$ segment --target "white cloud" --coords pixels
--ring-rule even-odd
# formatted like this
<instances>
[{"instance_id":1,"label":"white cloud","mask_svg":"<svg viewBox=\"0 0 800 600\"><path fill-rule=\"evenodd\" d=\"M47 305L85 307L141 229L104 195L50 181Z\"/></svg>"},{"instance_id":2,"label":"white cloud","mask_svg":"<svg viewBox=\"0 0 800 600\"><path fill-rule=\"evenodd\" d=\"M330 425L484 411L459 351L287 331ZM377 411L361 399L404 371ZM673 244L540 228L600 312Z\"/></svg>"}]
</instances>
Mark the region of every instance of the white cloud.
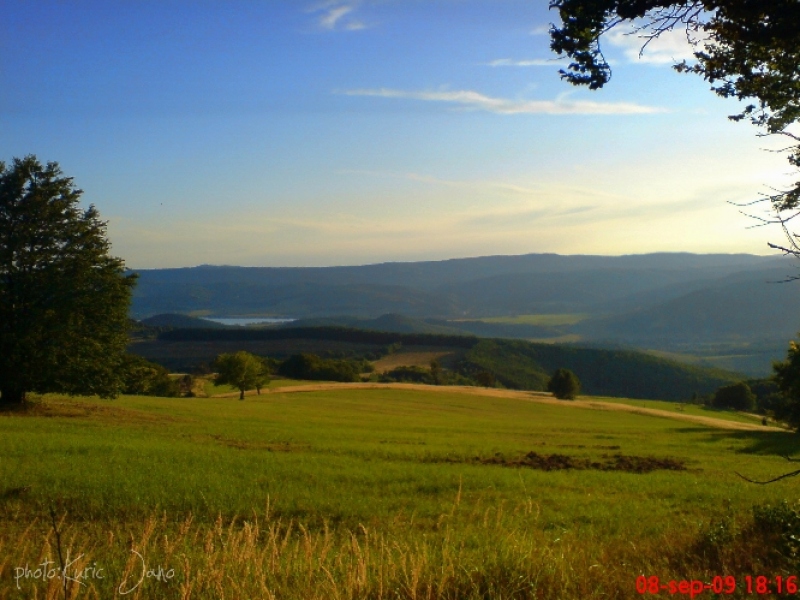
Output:
<instances>
[{"instance_id":1,"label":"white cloud","mask_svg":"<svg viewBox=\"0 0 800 600\"><path fill-rule=\"evenodd\" d=\"M531 30L530 33L532 35L549 35L550 27L549 23L544 25L540 25Z\"/></svg>"},{"instance_id":2,"label":"white cloud","mask_svg":"<svg viewBox=\"0 0 800 600\"><path fill-rule=\"evenodd\" d=\"M329 9L327 12L320 17L319 25L327 29L334 29L340 20L349 13L353 11L353 6L338 6Z\"/></svg>"},{"instance_id":3,"label":"white cloud","mask_svg":"<svg viewBox=\"0 0 800 600\"><path fill-rule=\"evenodd\" d=\"M358 2L342 2L337 0L322 3L311 7L307 12L319 14L317 23L321 28L332 31L336 30L355 31L361 30L368 27L363 21L354 19L352 14L358 6Z\"/></svg>"},{"instance_id":4,"label":"white cloud","mask_svg":"<svg viewBox=\"0 0 800 600\"><path fill-rule=\"evenodd\" d=\"M568 100L563 96L553 100L519 100L491 97L471 90L447 91L409 91L382 88L378 89L358 89L345 91L344 94L352 96L367 96L449 103L468 109L479 110L500 114L641 114L664 112L664 109L631 103L603 103L585 100Z\"/></svg>"},{"instance_id":5,"label":"white cloud","mask_svg":"<svg viewBox=\"0 0 800 600\"><path fill-rule=\"evenodd\" d=\"M622 49L624 54L628 61L659 65L669 64L692 59L694 48L687 36L686 30L680 29L663 32L659 37L653 39L648 43L647 37L632 31L612 31L607 36L608 41L614 46Z\"/></svg>"},{"instance_id":6,"label":"white cloud","mask_svg":"<svg viewBox=\"0 0 800 600\"><path fill-rule=\"evenodd\" d=\"M514 60L505 58L503 59L497 59L483 64L487 66L496 67L503 67L507 66L514 67L551 67L565 65L569 64L569 62L563 59L534 59Z\"/></svg>"}]
</instances>

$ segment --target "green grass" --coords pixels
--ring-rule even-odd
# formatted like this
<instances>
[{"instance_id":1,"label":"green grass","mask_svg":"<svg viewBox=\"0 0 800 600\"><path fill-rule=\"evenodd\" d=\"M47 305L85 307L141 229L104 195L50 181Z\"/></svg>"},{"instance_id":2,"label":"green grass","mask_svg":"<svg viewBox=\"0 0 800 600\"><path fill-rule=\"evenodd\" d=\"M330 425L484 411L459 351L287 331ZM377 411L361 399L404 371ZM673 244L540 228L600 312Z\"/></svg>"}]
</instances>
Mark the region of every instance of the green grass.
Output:
<instances>
[{"instance_id":1,"label":"green grass","mask_svg":"<svg viewBox=\"0 0 800 600\"><path fill-rule=\"evenodd\" d=\"M238 389L230 385L216 385L212 378L204 381L203 389L207 397L220 396L218 395L238 393ZM301 385L306 385L310 383L320 383L314 382L286 379L272 379L264 389L275 389L285 387L291 387Z\"/></svg>"},{"instance_id":2,"label":"green grass","mask_svg":"<svg viewBox=\"0 0 800 600\"><path fill-rule=\"evenodd\" d=\"M713 418L753 424L760 424L763 417L753 414L744 413L737 411L724 409L720 409L693 404L651 400L644 400L623 398L601 397L591 397L592 399L638 407L664 410L671 413L710 417Z\"/></svg>"},{"instance_id":3,"label":"green grass","mask_svg":"<svg viewBox=\"0 0 800 600\"><path fill-rule=\"evenodd\" d=\"M420 517L435 518L453 499L460 482L465 498L522 501L525 489L536 489L544 505L558 506L559 518L570 518L584 502L585 492L572 489L591 481L595 499L628 494L665 520L672 505L661 502L665 495L678 501L683 512L695 510L699 517L714 499L740 497L744 505L762 497L766 491L742 485L732 472L769 473L781 468L777 455L800 445L792 434L725 432L665 419L530 403L507 399L381 389L280 394L248 398L246 402L229 399L167 399L125 397L113 402L84 400L77 404L66 401L63 410L75 410L81 416L58 416L58 404L53 416L0 418L0 453L4 456L0 476L7 487L32 485L31 504L56 501L73 506L72 511L96 516L146 512L153 508L234 515L249 511L270 496L277 511L306 519L357 522L381 520L401 509L414 511ZM608 445L618 445L624 454L668 456L689 460L693 471L632 475L628 473L548 472L469 464L468 459L501 453L512 457L530 451L599 457ZM621 524L611 517L614 507L595 506L592 526L611 531ZM684 493L711 477L714 489ZM669 407L674 405L625 400L630 404Z\"/></svg>"},{"instance_id":4,"label":"green grass","mask_svg":"<svg viewBox=\"0 0 800 600\"><path fill-rule=\"evenodd\" d=\"M574 325L584 320L588 319L591 315L584 313L565 313L561 314L538 314L495 317L476 319L488 323L517 324L558 327L556 326Z\"/></svg>"},{"instance_id":5,"label":"green grass","mask_svg":"<svg viewBox=\"0 0 800 600\"><path fill-rule=\"evenodd\" d=\"M375 389L273 394L239 400L227 398L167 399L125 396L113 401L51 397L28 414L0 414L0 588L8 582L12 567L54 551L47 533L51 506L63 520L74 544L85 543L97 561L124 567L124 539L144 537L141 544L161 553L178 534L179 524L190 515L198 537L186 537L184 579L200 571L226 537L221 532L209 551L200 540L222 522L243 519L275 525L299 550L286 569L312 568L303 555L303 538L322 544L329 531L353 552L350 535L372 540L380 548L401 548L406 561L418 560L440 574L444 564L455 569L450 585L468 586L448 597L472 597L468 582L506 580L484 569L527 573L534 549L542 568L556 563L555 571L537 575L538 585L515 597L624 597L645 561L666 577L669 563L657 563L666 539L671 547L692 539L715 518L745 518L754 504L795 496L800 481L790 480L764 488L743 482L734 472L761 479L787 471L782 454L800 451L800 440L791 433L727 431L664 418L455 393ZM641 473L591 470L538 470L485 463L486 459L516 459L531 451L598 460L615 453L684 460L688 470ZM584 571L594 562L621 565L621 560L634 562L601 576L602 586ZM358 595L341 563L331 578L352 597L382 597ZM152 542L142 531L149 517L166 515ZM273 589L300 590L280 597L313 597L309 590L290 580ZM176 588L153 588L152 597L180 597ZM386 581L404 581L401 567L385 574ZM454 566L474 562L475 575L465 575ZM290 520L295 524L298 539L284 529ZM31 486L20 498L6 491ZM251 587L243 596L266 597ZM409 582L400 597L413 597ZM211 587L202 597L220 597Z\"/></svg>"}]
</instances>

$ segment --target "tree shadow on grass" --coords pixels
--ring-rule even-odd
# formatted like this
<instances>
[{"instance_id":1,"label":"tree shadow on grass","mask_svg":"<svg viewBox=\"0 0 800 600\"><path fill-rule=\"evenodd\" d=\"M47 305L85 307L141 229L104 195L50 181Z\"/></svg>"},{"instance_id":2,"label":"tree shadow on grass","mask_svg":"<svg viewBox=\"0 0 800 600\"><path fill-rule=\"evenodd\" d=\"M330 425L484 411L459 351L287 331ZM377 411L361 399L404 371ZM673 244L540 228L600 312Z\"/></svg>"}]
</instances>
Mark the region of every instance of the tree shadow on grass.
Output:
<instances>
[{"instance_id":1,"label":"tree shadow on grass","mask_svg":"<svg viewBox=\"0 0 800 600\"><path fill-rule=\"evenodd\" d=\"M780 457L790 456L800 458L800 434L788 431L710 431L706 430L705 434L713 441L722 441L726 440L744 442L744 447L737 449L735 453L779 456ZM698 428L679 428L678 432L698 434Z\"/></svg>"},{"instance_id":2,"label":"tree shadow on grass","mask_svg":"<svg viewBox=\"0 0 800 600\"><path fill-rule=\"evenodd\" d=\"M18 404L6 404L0 403L0 416L17 415L30 415L36 413L40 408L42 401L29 398Z\"/></svg>"}]
</instances>

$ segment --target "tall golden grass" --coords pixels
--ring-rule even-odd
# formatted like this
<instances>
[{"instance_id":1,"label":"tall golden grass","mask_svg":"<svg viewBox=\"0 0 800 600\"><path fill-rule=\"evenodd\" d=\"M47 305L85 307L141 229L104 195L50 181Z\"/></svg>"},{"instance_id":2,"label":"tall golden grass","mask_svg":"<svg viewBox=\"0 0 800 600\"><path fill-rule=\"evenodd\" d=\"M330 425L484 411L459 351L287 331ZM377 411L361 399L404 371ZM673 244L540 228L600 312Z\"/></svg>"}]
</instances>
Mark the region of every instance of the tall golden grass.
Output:
<instances>
[{"instance_id":1,"label":"tall golden grass","mask_svg":"<svg viewBox=\"0 0 800 600\"><path fill-rule=\"evenodd\" d=\"M262 515L209 522L198 521L191 514L176 522L165 514L153 515L138 524L73 522L64 514L57 522L37 521L20 531L0 533L0 598L62 600L121 598L142 599L239 599L302 600L399 599L418 600L636 598L636 577L657 575L662 579L698 579L709 581L715 575L761 574L734 570L767 568L752 553L759 543L753 538L727 539L708 556L695 531L676 529L658 540L600 539L588 534L556 533L537 527L538 507L532 500L512 508L476 505L465 511L458 498L451 511L441 516L436 527L419 530L412 517L401 517L375 531L362 525L354 529L323 527L311 530L299 522L272 517L268 508ZM52 577L33 579L36 566L47 560ZM81 582L61 579L62 561L69 564L66 575ZM30 577L20 573L28 564Z\"/></svg>"}]
</instances>

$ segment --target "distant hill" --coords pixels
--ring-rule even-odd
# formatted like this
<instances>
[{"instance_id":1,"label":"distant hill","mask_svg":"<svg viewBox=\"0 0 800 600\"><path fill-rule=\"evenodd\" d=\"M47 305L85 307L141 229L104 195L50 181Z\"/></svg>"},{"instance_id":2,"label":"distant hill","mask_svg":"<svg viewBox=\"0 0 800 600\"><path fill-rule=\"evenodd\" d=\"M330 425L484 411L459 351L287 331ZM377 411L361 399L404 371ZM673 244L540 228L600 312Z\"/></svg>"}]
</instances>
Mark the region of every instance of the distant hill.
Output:
<instances>
[{"instance_id":1,"label":"distant hill","mask_svg":"<svg viewBox=\"0 0 800 600\"><path fill-rule=\"evenodd\" d=\"M575 341L596 347L630 347L684 354L690 362L697 358L708 364L741 369L754 376L767 375L772 360L782 358L787 343L800 328L800 283L773 284L797 273L796 261L787 258L744 255L661 254L609 257L542 254L485 257L411 263L392 263L347 267L307 268L252 268L219 266L140 271L132 303L131 316L141 319L164 313L203 313L223 317L280 317L296 319L309 326L331 325L413 333L460 333L480 336L557 341ZM554 326L523 321L487 322L484 318L555 314L589 315L581 322Z\"/></svg>"},{"instance_id":2,"label":"distant hill","mask_svg":"<svg viewBox=\"0 0 800 600\"><path fill-rule=\"evenodd\" d=\"M385 284L323 284L307 282L287 285L273 285L269 282L257 283L211 279L203 284L191 283L181 284L177 281L154 285L147 282L147 276L142 276L134 293L132 310L135 315L146 315L156 312L187 312L202 311L219 316L251 315L256 316L279 316L293 318L340 315L375 316L386 313L397 312L420 316L446 314L452 314L458 310L452 300L441 294L424 290Z\"/></svg>"},{"instance_id":3,"label":"distant hill","mask_svg":"<svg viewBox=\"0 0 800 600\"><path fill-rule=\"evenodd\" d=\"M674 347L682 344L744 341L749 340L788 340L800 327L800 286L796 283L779 283L787 274L782 268L738 273L709 282L702 288L658 303L654 297L651 304L641 309L581 323L575 329L590 338L603 338L636 344L645 344L651 347Z\"/></svg>"},{"instance_id":4,"label":"distant hill","mask_svg":"<svg viewBox=\"0 0 800 600\"><path fill-rule=\"evenodd\" d=\"M560 256L549 253L517 256L497 256L411 263L393 263L348 267L304 268L257 268L205 266L181 269L141 270L133 298L132 316L141 318L161 313L186 313L203 310L219 316L280 316L292 318L350 315L374 318L388 312L420 317L490 316L510 311L565 312L564 306L595 310L601 304L621 302L625 297L674 284L707 281L741 271L780 265L780 259L743 255L654 254L612 257L598 256Z\"/></svg>"},{"instance_id":5,"label":"distant hill","mask_svg":"<svg viewBox=\"0 0 800 600\"><path fill-rule=\"evenodd\" d=\"M181 314L169 313L163 313L139 320L141 323L149 327L166 328L199 329L223 329L228 327L226 325L205 319L193 317Z\"/></svg>"}]
</instances>

